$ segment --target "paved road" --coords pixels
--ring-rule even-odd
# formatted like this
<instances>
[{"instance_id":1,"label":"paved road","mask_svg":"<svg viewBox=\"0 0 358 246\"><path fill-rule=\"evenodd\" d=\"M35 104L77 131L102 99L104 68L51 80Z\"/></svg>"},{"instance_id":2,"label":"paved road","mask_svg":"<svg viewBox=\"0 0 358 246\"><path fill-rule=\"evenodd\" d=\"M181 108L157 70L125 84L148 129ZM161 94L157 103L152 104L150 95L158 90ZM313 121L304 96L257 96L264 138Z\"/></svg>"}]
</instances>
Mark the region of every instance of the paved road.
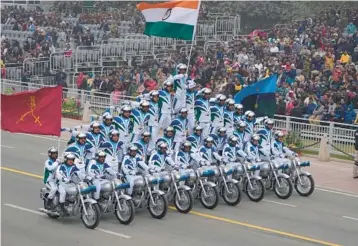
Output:
<instances>
[{"instance_id":1,"label":"paved road","mask_svg":"<svg viewBox=\"0 0 358 246\"><path fill-rule=\"evenodd\" d=\"M193 214L184 215L171 210L164 219L159 221L152 219L146 210L139 211L131 225L127 226L120 225L112 215L105 215L97 230L93 231L86 229L78 219L67 219L63 221L54 221L36 211L42 205L39 197L39 191L41 187L41 177L48 147L57 146L56 142L48 138L2 132L2 230L3 234L2 241L5 245L21 245L26 244L31 246L46 245L60 245L67 244L85 245L99 243L103 245L112 245L114 241L128 245L138 245L144 243L151 245L231 245L239 243L246 245L305 245L356 245L358 229L358 195L318 190L309 198L300 197L295 193L289 200L278 200L272 192L268 192L265 200L259 203L252 203L245 197L237 207L230 207L222 203L213 211L204 209L199 202L195 204ZM62 142L62 148L66 144Z\"/></svg>"}]
</instances>

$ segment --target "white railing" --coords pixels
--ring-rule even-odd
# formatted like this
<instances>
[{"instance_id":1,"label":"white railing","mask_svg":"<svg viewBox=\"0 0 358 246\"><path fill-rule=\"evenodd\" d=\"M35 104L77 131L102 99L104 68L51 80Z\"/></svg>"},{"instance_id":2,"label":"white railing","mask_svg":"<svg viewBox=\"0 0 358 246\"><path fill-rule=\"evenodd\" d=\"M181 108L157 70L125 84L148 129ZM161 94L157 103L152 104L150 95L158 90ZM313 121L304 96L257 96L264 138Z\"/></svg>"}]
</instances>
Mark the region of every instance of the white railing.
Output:
<instances>
[{"instance_id":1,"label":"white railing","mask_svg":"<svg viewBox=\"0 0 358 246\"><path fill-rule=\"evenodd\" d=\"M354 133L358 126L350 124L345 124L333 122L321 121L319 125L310 124L306 119L280 115L275 115L275 130L283 130L281 131L296 133L299 137L304 149L315 151L319 150L321 138L325 136L328 138L330 154L345 155L344 153L350 155L354 155L355 153L354 145L355 141ZM71 89L66 89L64 92L64 98L75 98L83 106L85 102L89 102L95 112L100 113L104 112L107 108L112 107L117 108L125 103L129 103L134 106L139 105L136 101L136 97L122 96L117 96L114 94L107 94L94 91L90 91ZM12 93L38 89L49 85L38 83L24 83L17 81L3 80L1 84L1 91L8 94Z\"/></svg>"}]
</instances>

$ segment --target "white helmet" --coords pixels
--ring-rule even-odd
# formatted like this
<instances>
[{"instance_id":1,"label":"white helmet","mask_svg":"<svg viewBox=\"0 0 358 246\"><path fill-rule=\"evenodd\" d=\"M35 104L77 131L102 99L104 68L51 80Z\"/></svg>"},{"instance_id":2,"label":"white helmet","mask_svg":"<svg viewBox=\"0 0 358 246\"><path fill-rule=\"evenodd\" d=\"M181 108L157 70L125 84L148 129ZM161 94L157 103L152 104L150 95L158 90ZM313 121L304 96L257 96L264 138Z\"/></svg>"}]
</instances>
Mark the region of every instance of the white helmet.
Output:
<instances>
[{"instance_id":1,"label":"white helmet","mask_svg":"<svg viewBox=\"0 0 358 246\"><path fill-rule=\"evenodd\" d=\"M173 83L171 79L167 79L163 84L165 87L169 86L173 86Z\"/></svg>"},{"instance_id":2,"label":"white helmet","mask_svg":"<svg viewBox=\"0 0 358 246\"><path fill-rule=\"evenodd\" d=\"M186 108L182 108L180 111L181 115L183 113L188 113L188 109Z\"/></svg>"},{"instance_id":3,"label":"white helmet","mask_svg":"<svg viewBox=\"0 0 358 246\"><path fill-rule=\"evenodd\" d=\"M252 111L246 111L245 114L247 117L254 117L255 115L256 114Z\"/></svg>"},{"instance_id":4,"label":"white helmet","mask_svg":"<svg viewBox=\"0 0 358 246\"><path fill-rule=\"evenodd\" d=\"M76 158L76 157L73 153L69 152L70 153L66 153L64 156L64 160L66 161L72 159L70 160L75 160Z\"/></svg>"},{"instance_id":5,"label":"white helmet","mask_svg":"<svg viewBox=\"0 0 358 246\"><path fill-rule=\"evenodd\" d=\"M232 135L229 139L230 142L238 142L238 138L236 136Z\"/></svg>"},{"instance_id":6,"label":"white helmet","mask_svg":"<svg viewBox=\"0 0 358 246\"><path fill-rule=\"evenodd\" d=\"M90 124L90 128L92 129L96 127L100 127L100 123L96 121L95 121Z\"/></svg>"},{"instance_id":7,"label":"white helmet","mask_svg":"<svg viewBox=\"0 0 358 246\"><path fill-rule=\"evenodd\" d=\"M152 97L155 96L159 96L159 92L156 90L152 90L150 93L151 98Z\"/></svg>"},{"instance_id":8,"label":"white helmet","mask_svg":"<svg viewBox=\"0 0 358 246\"><path fill-rule=\"evenodd\" d=\"M266 127L268 125L274 125L274 120L272 119L267 119L266 121L265 119L265 123Z\"/></svg>"},{"instance_id":9,"label":"white helmet","mask_svg":"<svg viewBox=\"0 0 358 246\"><path fill-rule=\"evenodd\" d=\"M213 91L209 88L205 88L203 92L205 94L211 94L212 92Z\"/></svg>"},{"instance_id":10,"label":"white helmet","mask_svg":"<svg viewBox=\"0 0 358 246\"><path fill-rule=\"evenodd\" d=\"M217 98L219 99L217 100L224 101L228 98L224 95L220 95L221 96Z\"/></svg>"},{"instance_id":11,"label":"white helmet","mask_svg":"<svg viewBox=\"0 0 358 246\"><path fill-rule=\"evenodd\" d=\"M128 152L133 151L137 151L138 149L139 148L135 145L134 144L130 144L127 149Z\"/></svg>"},{"instance_id":12,"label":"white helmet","mask_svg":"<svg viewBox=\"0 0 358 246\"><path fill-rule=\"evenodd\" d=\"M109 135L110 139L113 135L118 135L119 137L119 131L115 130L116 129L112 129L109 133Z\"/></svg>"},{"instance_id":13,"label":"white helmet","mask_svg":"<svg viewBox=\"0 0 358 246\"><path fill-rule=\"evenodd\" d=\"M235 104L235 109L243 109L243 105L241 104Z\"/></svg>"},{"instance_id":14,"label":"white helmet","mask_svg":"<svg viewBox=\"0 0 358 246\"><path fill-rule=\"evenodd\" d=\"M247 126L246 122L242 121L239 121L237 124L238 127L241 128L246 127Z\"/></svg>"},{"instance_id":15,"label":"white helmet","mask_svg":"<svg viewBox=\"0 0 358 246\"><path fill-rule=\"evenodd\" d=\"M206 143L210 142L214 142L214 139L213 138L209 136L210 137L208 137L203 141Z\"/></svg>"},{"instance_id":16,"label":"white helmet","mask_svg":"<svg viewBox=\"0 0 358 246\"><path fill-rule=\"evenodd\" d=\"M196 83L192 80L188 80L187 83L188 81L188 89L192 89L196 87Z\"/></svg>"},{"instance_id":17,"label":"white helmet","mask_svg":"<svg viewBox=\"0 0 358 246\"><path fill-rule=\"evenodd\" d=\"M140 107L149 107L150 105L150 103L146 100L142 100L140 103Z\"/></svg>"},{"instance_id":18,"label":"white helmet","mask_svg":"<svg viewBox=\"0 0 358 246\"><path fill-rule=\"evenodd\" d=\"M235 105L235 101L232 99L227 99L226 102L227 105Z\"/></svg>"},{"instance_id":19,"label":"white helmet","mask_svg":"<svg viewBox=\"0 0 358 246\"><path fill-rule=\"evenodd\" d=\"M251 137L251 141L259 141L260 140L260 136L257 134L253 134Z\"/></svg>"},{"instance_id":20,"label":"white helmet","mask_svg":"<svg viewBox=\"0 0 358 246\"><path fill-rule=\"evenodd\" d=\"M140 135L143 137L150 137L151 135L151 133L147 131L144 132Z\"/></svg>"},{"instance_id":21,"label":"white helmet","mask_svg":"<svg viewBox=\"0 0 358 246\"><path fill-rule=\"evenodd\" d=\"M218 133L220 133L225 132L226 134L227 130L225 127L221 127L218 129Z\"/></svg>"},{"instance_id":22,"label":"white helmet","mask_svg":"<svg viewBox=\"0 0 358 246\"><path fill-rule=\"evenodd\" d=\"M276 131L274 134L275 139L280 138L278 137L283 137L284 135L285 134L281 131Z\"/></svg>"},{"instance_id":23,"label":"white helmet","mask_svg":"<svg viewBox=\"0 0 358 246\"><path fill-rule=\"evenodd\" d=\"M100 157L106 157L107 154L102 150L98 150L95 155L95 158L98 159Z\"/></svg>"},{"instance_id":24,"label":"white helmet","mask_svg":"<svg viewBox=\"0 0 358 246\"><path fill-rule=\"evenodd\" d=\"M77 134L76 138L78 139L82 138L86 138L86 134L81 132Z\"/></svg>"},{"instance_id":25,"label":"white helmet","mask_svg":"<svg viewBox=\"0 0 358 246\"><path fill-rule=\"evenodd\" d=\"M128 112L129 110L129 112L132 111L132 107L129 105L124 105L121 109L122 113L126 111Z\"/></svg>"}]
</instances>

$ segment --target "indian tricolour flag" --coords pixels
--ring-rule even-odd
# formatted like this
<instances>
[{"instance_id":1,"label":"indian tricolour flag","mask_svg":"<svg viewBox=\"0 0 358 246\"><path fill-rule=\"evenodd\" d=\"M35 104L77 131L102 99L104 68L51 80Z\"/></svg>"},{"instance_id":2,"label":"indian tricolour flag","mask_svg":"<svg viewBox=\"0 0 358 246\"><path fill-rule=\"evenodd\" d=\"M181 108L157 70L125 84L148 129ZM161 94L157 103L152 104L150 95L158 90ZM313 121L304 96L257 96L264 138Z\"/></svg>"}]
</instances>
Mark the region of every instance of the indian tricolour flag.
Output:
<instances>
[{"instance_id":1,"label":"indian tricolour flag","mask_svg":"<svg viewBox=\"0 0 358 246\"><path fill-rule=\"evenodd\" d=\"M198 18L200 2L198 1L171 1L169 2L158 3L152 4L144 2L137 5L137 8L141 11L145 18L146 24L144 34L151 36L167 37L172 38L176 38L186 40L192 40L195 34L195 30Z\"/></svg>"}]
</instances>

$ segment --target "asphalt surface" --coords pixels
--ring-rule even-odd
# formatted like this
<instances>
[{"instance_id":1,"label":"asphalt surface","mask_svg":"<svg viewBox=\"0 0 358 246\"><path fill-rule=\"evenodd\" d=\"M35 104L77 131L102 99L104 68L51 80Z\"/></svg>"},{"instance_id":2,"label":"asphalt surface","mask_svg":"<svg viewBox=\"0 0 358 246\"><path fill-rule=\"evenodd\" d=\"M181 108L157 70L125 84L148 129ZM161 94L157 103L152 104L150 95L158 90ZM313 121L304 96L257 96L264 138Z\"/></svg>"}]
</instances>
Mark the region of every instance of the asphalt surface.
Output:
<instances>
[{"instance_id":1,"label":"asphalt surface","mask_svg":"<svg viewBox=\"0 0 358 246\"><path fill-rule=\"evenodd\" d=\"M342 245L353 246L357 245L358 236L358 196L339 192L330 192L317 189L310 198L301 197L294 191L292 197L287 200L279 200L271 190L267 192L264 200L259 203L250 202L244 195L242 202L236 207L227 206L222 200L215 210L206 210L197 200L191 214L183 215L171 209L163 220L152 219L146 209L138 210L134 221L128 226L119 224L113 214L105 214L97 230L89 230L85 228L79 218L67 218L63 220L53 220L37 211L43 205L39 197L39 192L42 187L42 177L47 148L51 146L57 146L57 142L51 139L20 134L12 134L2 131L1 164L1 194L2 244L8 246L27 245L31 246L50 245L54 246L71 245L111 245L115 242L122 245L202 245L232 245L236 244L247 245L283 245L287 246L302 245ZM61 142L61 149L65 148L65 142Z\"/></svg>"}]
</instances>

